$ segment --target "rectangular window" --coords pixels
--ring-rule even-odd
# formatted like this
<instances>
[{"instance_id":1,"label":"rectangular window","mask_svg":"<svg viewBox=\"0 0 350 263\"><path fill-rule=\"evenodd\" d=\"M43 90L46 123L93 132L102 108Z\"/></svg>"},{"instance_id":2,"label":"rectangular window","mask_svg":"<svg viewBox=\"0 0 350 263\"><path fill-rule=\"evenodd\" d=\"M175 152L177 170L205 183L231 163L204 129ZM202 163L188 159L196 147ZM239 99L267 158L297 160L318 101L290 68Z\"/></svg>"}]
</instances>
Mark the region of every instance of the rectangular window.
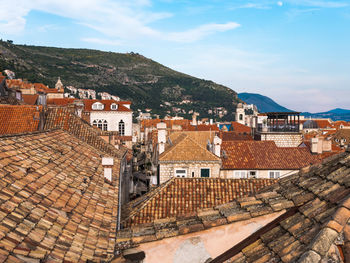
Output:
<instances>
[{"instance_id":1,"label":"rectangular window","mask_svg":"<svg viewBox=\"0 0 350 263\"><path fill-rule=\"evenodd\" d=\"M210 169L208 168L201 168L201 177L210 177Z\"/></svg>"},{"instance_id":2,"label":"rectangular window","mask_svg":"<svg viewBox=\"0 0 350 263\"><path fill-rule=\"evenodd\" d=\"M247 172L245 171L235 171L234 173L234 177L238 179L241 178L247 178Z\"/></svg>"},{"instance_id":3,"label":"rectangular window","mask_svg":"<svg viewBox=\"0 0 350 263\"><path fill-rule=\"evenodd\" d=\"M180 177L182 178L187 177L187 173L186 169L176 169L175 171L175 175L176 177Z\"/></svg>"},{"instance_id":4,"label":"rectangular window","mask_svg":"<svg viewBox=\"0 0 350 263\"><path fill-rule=\"evenodd\" d=\"M280 171L269 171L269 178L272 179L276 179L280 178Z\"/></svg>"},{"instance_id":5,"label":"rectangular window","mask_svg":"<svg viewBox=\"0 0 350 263\"><path fill-rule=\"evenodd\" d=\"M252 178L257 178L257 171L249 171L249 176L247 177Z\"/></svg>"}]
</instances>

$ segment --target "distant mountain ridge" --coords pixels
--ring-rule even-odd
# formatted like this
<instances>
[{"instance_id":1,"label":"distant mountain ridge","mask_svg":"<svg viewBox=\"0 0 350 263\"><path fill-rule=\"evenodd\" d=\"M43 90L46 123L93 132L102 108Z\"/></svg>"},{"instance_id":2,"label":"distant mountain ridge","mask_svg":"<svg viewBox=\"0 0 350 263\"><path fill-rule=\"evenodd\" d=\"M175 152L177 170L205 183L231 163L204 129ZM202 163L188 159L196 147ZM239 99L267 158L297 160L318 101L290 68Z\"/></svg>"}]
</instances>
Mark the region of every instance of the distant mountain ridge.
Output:
<instances>
[{"instance_id":1,"label":"distant mountain ridge","mask_svg":"<svg viewBox=\"0 0 350 263\"><path fill-rule=\"evenodd\" d=\"M264 113L265 112L290 112L292 111L280 105L268 97L263 95L252 93L239 93L238 96L239 98L248 104L255 104L260 112ZM326 112L314 113L306 112L302 112L301 115L310 118L329 118L334 121L341 120L350 121L350 110L341 108L337 108Z\"/></svg>"},{"instance_id":2,"label":"distant mountain ridge","mask_svg":"<svg viewBox=\"0 0 350 263\"><path fill-rule=\"evenodd\" d=\"M304 116L306 117L317 118L329 118L334 121L342 120L345 121L350 121L350 110L338 108L325 112L316 113L304 112L300 114Z\"/></svg>"},{"instance_id":3,"label":"distant mountain ridge","mask_svg":"<svg viewBox=\"0 0 350 263\"><path fill-rule=\"evenodd\" d=\"M207 117L220 120L232 120L239 99L236 92L229 88L210 81L196 78L173 70L141 55L133 52L127 54L86 49L61 48L12 44L11 42L0 41L0 71L8 69L16 73L16 77L26 79L31 82L40 82L53 87L59 76L65 86L73 86L77 88L92 89L98 92L107 92L123 99L132 101L132 108L136 114L139 109L143 111L147 108L152 109L152 113L157 114L163 117L167 114L190 118L192 111L198 112L202 118ZM228 114L220 118L217 109L221 107L225 108Z\"/></svg>"},{"instance_id":4,"label":"distant mountain ridge","mask_svg":"<svg viewBox=\"0 0 350 263\"><path fill-rule=\"evenodd\" d=\"M259 112L263 112L261 113L268 112L292 112L292 110L286 108L280 105L270 98L266 96L254 93L239 93L238 96L239 98L248 104L253 104L257 106Z\"/></svg>"}]
</instances>

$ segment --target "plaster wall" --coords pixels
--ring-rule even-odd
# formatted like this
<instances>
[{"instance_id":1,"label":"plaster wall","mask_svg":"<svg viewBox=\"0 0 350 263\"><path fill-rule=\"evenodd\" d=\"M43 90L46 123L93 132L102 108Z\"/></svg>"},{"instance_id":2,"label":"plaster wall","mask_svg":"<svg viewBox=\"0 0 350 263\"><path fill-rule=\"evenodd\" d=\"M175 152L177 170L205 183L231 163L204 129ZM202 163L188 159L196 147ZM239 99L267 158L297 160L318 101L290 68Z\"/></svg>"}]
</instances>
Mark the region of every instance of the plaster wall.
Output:
<instances>
[{"instance_id":1,"label":"plaster wall","mask_svg":"<svg viewBox=\"0 0 350 263\"><path fill-rule=\"evenodd\" d=\"M223 253L267 224L285 212L285 210L279 212L247 220L212 228L202 231L185 235L183 235L152 242L140 244L138 249L144 251L146 256L142 263L202 263L206 262L209 258L213 259Z\"/></svg>"},{"instance_id":2,"label":"plaster wall","mask_svg":"<svg viewBox=\"0 0 350 263\"><path fill-rule=\"evenodd\" d=\"M162 183L174 177L175 173L175 169L182 169L186 170L186 177L193 178L191 177L200 178L201 176L201 168L209 168L210 170L210 177L212 178L216 178L220 176L220 168L221 166L219 162L217 163L196 162L193 162L189 163L160 163L160 183Z\"/></svg>"}]
</instances>

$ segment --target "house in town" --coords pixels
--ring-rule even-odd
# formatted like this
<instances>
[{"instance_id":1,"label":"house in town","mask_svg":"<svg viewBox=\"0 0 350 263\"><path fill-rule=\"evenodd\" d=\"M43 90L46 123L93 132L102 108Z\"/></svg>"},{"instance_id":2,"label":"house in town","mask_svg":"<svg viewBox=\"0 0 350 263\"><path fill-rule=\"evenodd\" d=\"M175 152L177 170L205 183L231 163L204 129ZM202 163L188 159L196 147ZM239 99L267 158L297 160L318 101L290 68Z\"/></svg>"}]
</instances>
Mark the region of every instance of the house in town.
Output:
<instances>
[{"instance_id":1,"label":"house in town","mask_svg":"<svg viewBox=\"0 0 350 263\"><path fill-rule=\"evenodd\" d=\"M4 262L47 262L51 261L88 262L110 261L114 256L117 231L120 227L120 206L128 201L129 189L130 167L128 163L128 151L124 148L117 149L98 136L102 131L95 129L74 114L69 107L50 107L45 113L43 127L40 128L40 120L35 118L42 112L42 107L25 105L0 105L1 128L0 143L1 208L0 231L2 237L0 241L0 259Z\"/></svg>"},{"instance_id":2,"label":"house in town","mask_svg":"<svg viewBox=\"0 0 350 263\"><path fill-rule=\"evenodd\" d=\"M207 142L212 135L214 137L213 132L175 132L171 134L165 142L161 128L158 132L158 146L159 154L158 161L159 173L157 182L160 184L174 177L190 178L207 177L219 177L221 164L220 156L217 156L206 148Z\"/></svg>"},{"instance_id":3,"label":"house in town","mask_svg":"<svg viewBox=\"0 0 350 263\"><path fill-rule=\"evenodd\" d=\"M47 102L49 107L62 106L70 106L76 108L76 114L86 121L92 126L106 132L106 136L113 136L113 140L120 141L130 149L132 146L132 117L133 113L130 108L132 102L128 101L100 100L83 99L83 100L72 98L64 98L62 99L49 99Z\"/></svg>"},{"instance_id":4,"label":"house in town","mask_svg":"<svg viewBox=\"0 0 350 263\"><path fill-rule=\"evenodd\" d=\"M252 140L248 141L237 140L233 141L223 141L221 145L221 152L222 166L220 172L220 178L281 178L298 172L301 168L320 162L323 156L311 153L309 148L305 147L277 147L274 141L256 141Z\"/></svg>"},{"instance_id":5,"label":"house in town","mask_svg":"<svg viewBox=\"0 0 350 263\"><path fill-rule=\"evenodd\" d=\"M350 260L350 184L350 153L346 152L331 157L318 164L305 168L299 172L276 181L269 179L256 179L174 178L146 195L135 200L123 208L122 225L126 226L117 233L117 247L121 252L114 262L126 262L137 257L145 263L152 262L188 262L299 262L346 262ZM257 184L264 188L252 190Z\"/></svg>"}]
</instances>

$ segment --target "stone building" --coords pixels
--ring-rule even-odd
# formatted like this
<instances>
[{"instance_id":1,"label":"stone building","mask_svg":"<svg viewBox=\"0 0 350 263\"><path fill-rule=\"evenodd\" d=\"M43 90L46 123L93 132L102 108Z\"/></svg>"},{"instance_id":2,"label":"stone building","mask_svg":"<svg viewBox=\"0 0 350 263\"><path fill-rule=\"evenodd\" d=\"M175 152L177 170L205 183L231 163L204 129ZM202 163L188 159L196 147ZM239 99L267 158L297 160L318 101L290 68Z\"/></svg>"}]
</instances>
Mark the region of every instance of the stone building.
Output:
<instances>
[{"instance_id":1,"label":"stone building","mask_svg":"<svg viewBox=\"0 0 350 263\"><path fill-rule=\"evenodd\" d=\"M210 137L214 138L214 132L176 132L171 134L166 142L159 141L158 145L160 152L158 160L159 170L159 178L158 182L162 183L174 177L190 178L207 177L213 177L211 178L219 177L221 164L220 153L218 151L218 156L214 154L206 148L208 139L210 142ZM163 136L162 132L158 133L158 137L160 141Z\"/></svg>"},{"instance_id":2,"label":"stone building","mask_svg":"<svg viewBox=\"0 0 350 263\"><path fill-rule=\"evenodd\" d=\"M302 263L313 262L348 262L350 258L350 172L350 153L346 152L332 157L319 164L304 169L298 173L281 179L265 187L250 191L251 187L266 179L242 180L206 178L185 179L175 178L143 197L134 201L126 207L122 222L126 227L117 233L117 246L125 257L118 256L114 262L126 262L125 258L133 259L137 255L144 263L165 262L185 263L204 262L220 263L225 262L246 263L257 262L298 262Z\"/></svg>"},{"instance_id":3,"label":"stone building","mask_svg":"<svg viewBox=\"0 0 350 263\"><path fill-rule=\"evenodd\" d=\"M256 141L252 140L248 141L237 140L233 141L223 141L221 147L222 166L220 172L220 178L280 178L299 172L299 170L312 164L319 163L324 157L321 150L321 154L312 154L309 148L305 147L277 147L274 141Z\"/></svg>"}]
</instances>

